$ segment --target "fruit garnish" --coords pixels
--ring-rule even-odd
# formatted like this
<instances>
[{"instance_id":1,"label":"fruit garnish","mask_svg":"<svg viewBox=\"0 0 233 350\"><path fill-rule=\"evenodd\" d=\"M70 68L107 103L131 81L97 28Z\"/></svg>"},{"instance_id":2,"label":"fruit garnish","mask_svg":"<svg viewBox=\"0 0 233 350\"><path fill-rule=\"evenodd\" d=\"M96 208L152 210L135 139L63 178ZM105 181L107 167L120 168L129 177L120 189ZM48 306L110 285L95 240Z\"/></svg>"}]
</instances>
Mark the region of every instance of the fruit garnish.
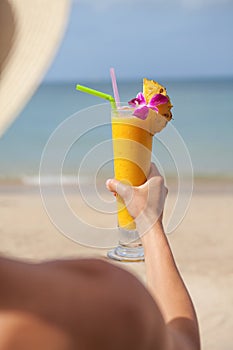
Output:
<instances>
[{"instance_id":1,"label":"fruit garnish","mask_svg":"<svg viewBox=\"0 0 233 350\"><path fill-rule=\"evenodd\" d=\"M147 103L149 102L152 97L156 94L163 94L165 97L167 94L165 87L164 87L155 81L153 80L149 80L145 78L143 80L143 94L145 98Z\"/></svg>"},{"instance_id":2,"label":"fruit garnish","mask_svg":"<svg viewBox=\"0 0 233 350\"><path fill-rule=\"evenodd\" d=\"M165 104L157 105L159 114L163 115L169 122L172 118L171 108L173 107L170 100L169 96L167 94L166 88L155 81L144 78L143 81L143 94L147 104L151 99L152 99L154 95L159 94L166 96L168 100Z\"/></svg>"}]
</instances>

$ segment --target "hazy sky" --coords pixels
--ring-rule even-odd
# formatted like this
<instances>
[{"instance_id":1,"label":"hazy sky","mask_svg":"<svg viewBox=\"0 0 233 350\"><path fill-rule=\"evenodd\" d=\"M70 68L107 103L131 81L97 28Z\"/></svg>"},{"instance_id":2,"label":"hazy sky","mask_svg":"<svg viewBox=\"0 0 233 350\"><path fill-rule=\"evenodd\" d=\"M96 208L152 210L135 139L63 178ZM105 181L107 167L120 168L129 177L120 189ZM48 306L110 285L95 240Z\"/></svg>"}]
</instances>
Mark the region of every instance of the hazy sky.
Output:
<instances>
[{"instance_id":1,"label":"hazy sky","mask_svg":"<svg viewBox=\"0 0 233 350\"><path fill-rule=\"evenodd\" d=\"M223 76L233 76L233 0L97 0L73 0L73 4L66 33L63 42L54 62L46 76L46 80L72 80L81 82L87 80L109 79L109 67L115 67L119 79L140 79L144 76L151 78L177 78Z\"/></svg>"}]
</instances>

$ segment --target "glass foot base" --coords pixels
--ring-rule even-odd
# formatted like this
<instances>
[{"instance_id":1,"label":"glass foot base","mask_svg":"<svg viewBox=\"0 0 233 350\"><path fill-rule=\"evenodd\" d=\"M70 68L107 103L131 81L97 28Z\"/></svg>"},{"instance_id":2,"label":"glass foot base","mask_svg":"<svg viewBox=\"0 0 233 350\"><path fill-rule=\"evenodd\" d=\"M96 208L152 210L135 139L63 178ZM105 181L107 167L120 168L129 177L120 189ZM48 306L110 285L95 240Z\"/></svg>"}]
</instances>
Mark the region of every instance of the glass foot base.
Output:
<instances>
[{"instance_id":1,"label":"glass foot base","mask_svg":"<svg viewBox=\"0 0 233 350\"><path fill-rule=\"evenodd\" d=\"M119 246L114 249L108 252L107 254L108 258L123 262L139 262L144 261L144 251L142 246L134 247Z\"/></svg>"}]
</instances>

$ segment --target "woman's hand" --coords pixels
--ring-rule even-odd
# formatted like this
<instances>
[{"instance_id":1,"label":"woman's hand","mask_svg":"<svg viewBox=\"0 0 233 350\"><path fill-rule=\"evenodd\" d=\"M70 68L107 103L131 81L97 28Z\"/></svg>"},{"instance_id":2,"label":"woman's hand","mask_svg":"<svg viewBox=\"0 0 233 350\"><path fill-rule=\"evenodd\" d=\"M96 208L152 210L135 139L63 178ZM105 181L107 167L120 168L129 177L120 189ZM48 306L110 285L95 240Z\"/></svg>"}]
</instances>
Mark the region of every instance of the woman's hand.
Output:
<instances>
[{"instance_id":1,"label":"woman's hand","mask_svg":"<svg viewBox=\"0 0 233 350\"><path fill-rule=\"evenodd\" d=\"M156 167L154 163L151 163L150 174L149 172L148 180L142 185L137 187L133 187L125 184L115 179L111 179L107 180L106 185L107 189L120 195L123 199L128 210L130 214L135 220L138 231L141 235L148 231L151 227L157 223L161 224L164 205L167 193L167 189L164 185L164 181L163 178Z\"/></svg>"}]
</instances>

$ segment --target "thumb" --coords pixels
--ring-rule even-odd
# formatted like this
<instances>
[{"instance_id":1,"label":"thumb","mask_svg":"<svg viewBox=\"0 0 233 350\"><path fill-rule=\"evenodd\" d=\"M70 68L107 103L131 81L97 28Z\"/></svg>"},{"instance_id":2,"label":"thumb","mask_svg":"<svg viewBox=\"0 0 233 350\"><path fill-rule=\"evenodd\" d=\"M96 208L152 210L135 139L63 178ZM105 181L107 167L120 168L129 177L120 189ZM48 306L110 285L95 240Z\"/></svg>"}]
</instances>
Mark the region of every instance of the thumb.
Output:
<instances>
[{"instance_id":1,"label":"thumb","mask_svg":"<svg viewBox=\"0 0 233 350\"><path fill-rule=\"evenodd\" d=\"M131 194L132 190L131 186L124 184L121 182L115 179L108 179L106 182L106 186L109 191L117 193L125 200L129 199L128 198Z\"/></svg>"}]
</instances>

